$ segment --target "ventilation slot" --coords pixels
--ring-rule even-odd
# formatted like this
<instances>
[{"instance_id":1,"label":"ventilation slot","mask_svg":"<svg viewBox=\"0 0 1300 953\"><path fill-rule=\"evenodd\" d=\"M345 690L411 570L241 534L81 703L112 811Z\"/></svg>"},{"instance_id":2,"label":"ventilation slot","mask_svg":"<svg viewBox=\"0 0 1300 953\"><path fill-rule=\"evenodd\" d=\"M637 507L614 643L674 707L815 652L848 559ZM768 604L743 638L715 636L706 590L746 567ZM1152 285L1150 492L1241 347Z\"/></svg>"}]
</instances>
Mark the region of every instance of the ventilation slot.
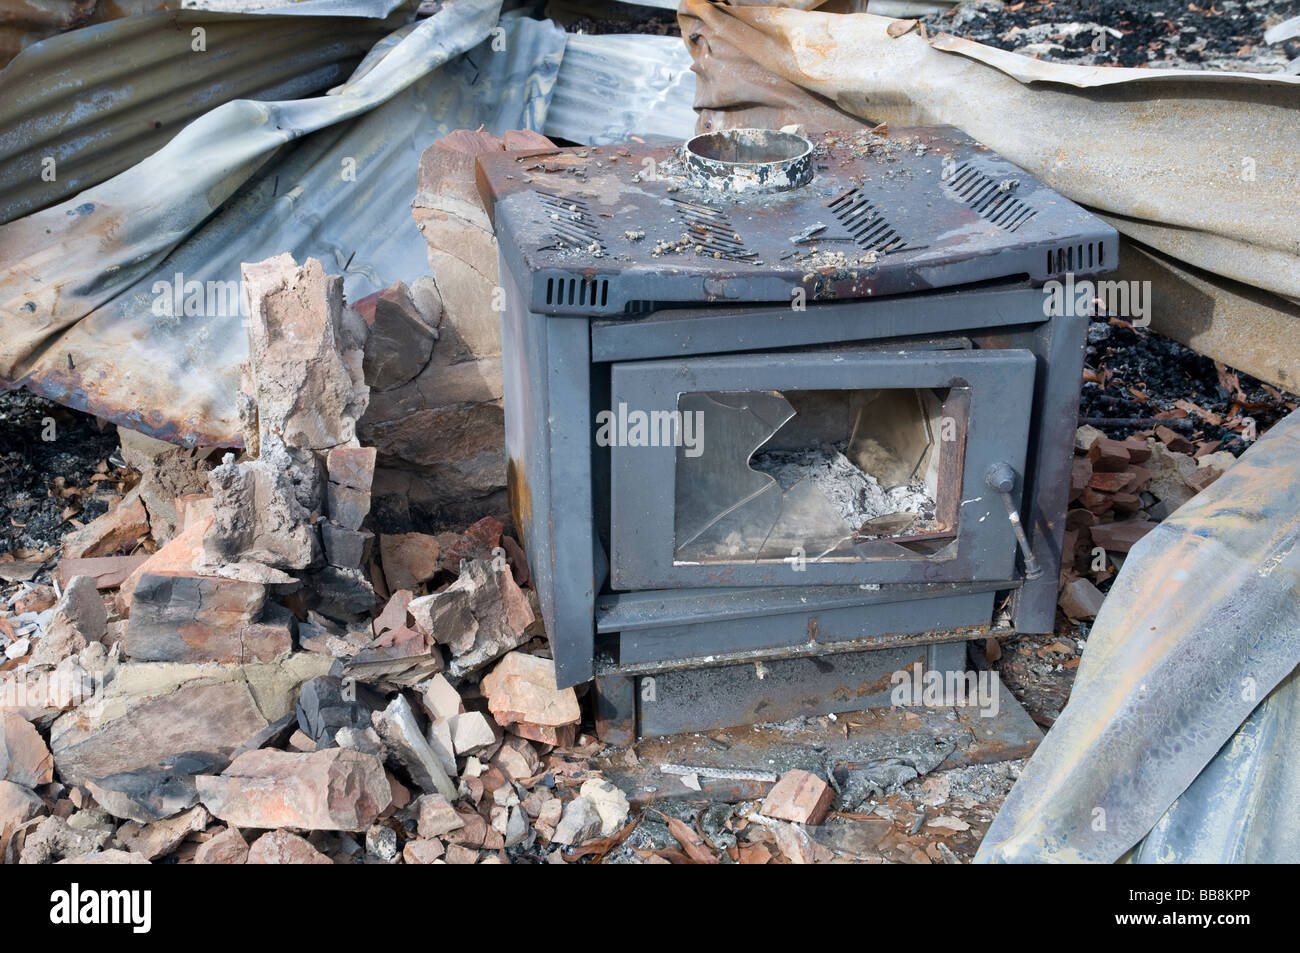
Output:
<instances>
[{"instance_id":1,"label":"ventilation slot","mask_svg":"<svg viewBox=\"0 0 1300 953\"><path fill-rule=\"evenodd\" d=\"M560 250L572 249L598 254L604 253L605 247L594 221L594 217L584 201L573 198L563 198L550 193L535 191L546 216L553 240L553 247Z\"/></svg>"},{"instance_id":2,"label":"ventilation slot","mask_svg":"<svg viewBox=\"0 0 1300 953\"><path fill-rule=\"evenodd\" d=\"M866 250L884 253L899 251L909 246L875 206L864 197L859 189L855 188L837 198L829 204L828 208L839 220L860 247Z\"/></svg>"},{"instance_id":3,"label":"ventilation slot","mask_svg":"<svg viewBox=\"0 0 1300 953\"><path fill-rule=\"evenodd\" d=\"M605 308L608 304L610 280L606 279L597 279L566 277L552 277L546 279L545 296L545 304L549 306L591 308Z\"/></svg>"},{"instance_id":4,"label":"ventilation slot","mask_svg":"<svg viewBox=\"0 0 1300 953\"><path fill-rule=\"evenodd\" d=\"M968 163L962 163L951 175L946 182L946 187L956 200L971 207L982 218L1007 231L1014 231L1034 217L1038 213L1024 202L1014 197L1012 189L1003 189L999 181L976 169Z\"/></svg>"},{"instance_id":5,"label":"ventilation slot","mask_svg":"<svg viewBox=\"0 0 1300 953\"><path fill-rule=\"evenodd\" d=\"M746 263L757 263L757 256L748 250L726 216L722 211L705 205L678 199L671 199L684 224L683 231L692 245L702 250L698 254L708 257Z\"/></svg>"},{"instance_id":6,"label":"ventilation slot","mask_svg":"<svg viewBox=\"0 0 1300 953\"><path fill-rule=\"evenodd\" d=\"M1068 246L1063 246L1047 251L1047 273L1062 274L1076 272L1087 272L1103 268L1106 264L1103 244L1098 242Z\"/></svg>"}]
</instances>

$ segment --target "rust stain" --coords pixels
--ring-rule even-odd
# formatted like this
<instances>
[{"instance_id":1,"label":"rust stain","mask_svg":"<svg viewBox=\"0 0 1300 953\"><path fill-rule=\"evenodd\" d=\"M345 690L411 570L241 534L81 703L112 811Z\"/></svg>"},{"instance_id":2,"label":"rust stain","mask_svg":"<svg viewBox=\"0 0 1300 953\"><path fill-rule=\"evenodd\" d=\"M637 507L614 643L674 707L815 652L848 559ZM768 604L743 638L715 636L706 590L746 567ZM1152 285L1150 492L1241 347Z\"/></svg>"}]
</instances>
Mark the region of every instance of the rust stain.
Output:
<instances>
[{"instance_id":1,"label":"rust stain","mask_svg":"<svg viewBox=\"0 0 1300 953\"><path fill-rule=\"evenodd\" d=\"M526 548L528 544L527 531L530 526L533 512L531 493L524 468L521 462L512 457L508 460L507 471L508 504L516 530L520 535Z\"/></svg>"}]
</instances>

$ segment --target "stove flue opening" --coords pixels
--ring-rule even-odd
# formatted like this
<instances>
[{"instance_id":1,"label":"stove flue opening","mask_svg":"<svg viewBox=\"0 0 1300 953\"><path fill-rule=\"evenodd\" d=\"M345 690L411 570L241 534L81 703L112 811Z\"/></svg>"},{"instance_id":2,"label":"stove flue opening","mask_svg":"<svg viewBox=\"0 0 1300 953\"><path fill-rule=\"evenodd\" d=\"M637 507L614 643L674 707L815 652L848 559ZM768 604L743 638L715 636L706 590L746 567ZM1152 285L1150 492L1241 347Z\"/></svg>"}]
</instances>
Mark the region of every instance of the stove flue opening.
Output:
<instances>
[{"instance_id":1,"label":"stove flue opening","mask_svg":"<svg viewBox=\"0 0 1300 953\"><path fill-rule=\"evenodd\" d=\"M813 178L813 145L809 140L792 133L764 129L744 128L703 134L687 141L682 150L688 184L696 188L730 193L786 191L807 185Z\"/></svg>"}]
</instances>

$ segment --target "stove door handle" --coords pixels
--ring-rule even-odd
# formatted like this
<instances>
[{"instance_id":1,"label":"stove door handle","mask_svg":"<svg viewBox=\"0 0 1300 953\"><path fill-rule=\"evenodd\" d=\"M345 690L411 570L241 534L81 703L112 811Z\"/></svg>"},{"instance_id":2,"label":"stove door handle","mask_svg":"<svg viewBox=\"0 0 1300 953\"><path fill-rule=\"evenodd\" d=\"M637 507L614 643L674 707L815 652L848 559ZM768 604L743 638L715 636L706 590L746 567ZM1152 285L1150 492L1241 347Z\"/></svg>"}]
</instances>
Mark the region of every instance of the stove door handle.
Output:
<instances>
[{"instance_id":1,"label":"stove door handle","mask_svg":"<svg viewBox=\"0 0 1300 953\"><path fill-rule=\"evenodd\" d=\"M1026 578L1034 579L1042 575L1042 570L1032 552L1022 523L1016 502L1012 494L1017 482L1017 473L1007 462L1000 462L991 465L985 473L985 483L1001 497L1008 513L1008 518L1010 522L1023 558Z\"/></svg>"}]
</instances>

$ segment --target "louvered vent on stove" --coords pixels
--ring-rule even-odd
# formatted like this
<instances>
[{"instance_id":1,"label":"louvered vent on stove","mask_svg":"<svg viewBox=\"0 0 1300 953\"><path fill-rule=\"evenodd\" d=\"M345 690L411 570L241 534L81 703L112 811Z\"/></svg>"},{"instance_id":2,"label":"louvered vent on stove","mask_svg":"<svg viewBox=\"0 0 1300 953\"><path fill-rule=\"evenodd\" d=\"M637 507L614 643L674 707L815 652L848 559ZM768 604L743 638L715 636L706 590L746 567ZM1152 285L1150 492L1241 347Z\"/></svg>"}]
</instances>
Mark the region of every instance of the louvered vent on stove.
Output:
<instances>
[{"instance_id":1,"label":"louvered vent on stove","mask_svg":"<svg viewBox=\"0 0 1300 953\"><path fill-rule=\"evenodd\" d=\"M839 220L860 247L867 251L888 252L899 251L909 246L883 216L879 209L864 197L860 189L855 188L840 196L829 204L828 208Z\"/></svg>"},{"instance_id":2,"label":"louvered vent on stove","mask_svg":"<svg viewBox=\"0 0 1300 953\"><path fill-rule=\"evenodd\" d=\"M547 216L552 234L557 248L574 248L579 250L603 253L605 249L592 214L584 201L576 198L563 198L537 189L536 194Z\"/></svg>"},{"instance_id":3,"label":"louvered vent on stove","mask_svg":"<svg viewBox=\"0 0 1300 953\"><path fill-rule=\"evenodd\" d=\"M1078 271L1087 272L1108 266L1105 257L1105 245L1099 242L1089 242L1076 245L1064 246L1047 250L1047 273L1064 274Z\"/></svg>"},{"instance_id":4,"label":"louvered vent on stove","mask_svg":"<svg viewBox=\"0 0 1300 953\"><path fill-rule=\"evenodd\" d=\"M684 231L690 242L700 249L700 253L715 258L748 263L756 263L758 257L748 250L724 213L719 209L686 200L672 198L671 202L680 216L685 227Z\"/></svg>"},{"instance_id":5,"label":"louvered vent on stove","mask_svg":"<svg viewBox=\"0 0 1300 953\"><path fill-rule=\"evenodd\" d=\"M1035 210L1012 194L1013 185L1008 180L1000 182L973 167L970 163L962 163L946 175L945 185L954 198L970 207L984 219L1007 231L1014 231L1037 214Z\"/></svg>"}]
</instances>

